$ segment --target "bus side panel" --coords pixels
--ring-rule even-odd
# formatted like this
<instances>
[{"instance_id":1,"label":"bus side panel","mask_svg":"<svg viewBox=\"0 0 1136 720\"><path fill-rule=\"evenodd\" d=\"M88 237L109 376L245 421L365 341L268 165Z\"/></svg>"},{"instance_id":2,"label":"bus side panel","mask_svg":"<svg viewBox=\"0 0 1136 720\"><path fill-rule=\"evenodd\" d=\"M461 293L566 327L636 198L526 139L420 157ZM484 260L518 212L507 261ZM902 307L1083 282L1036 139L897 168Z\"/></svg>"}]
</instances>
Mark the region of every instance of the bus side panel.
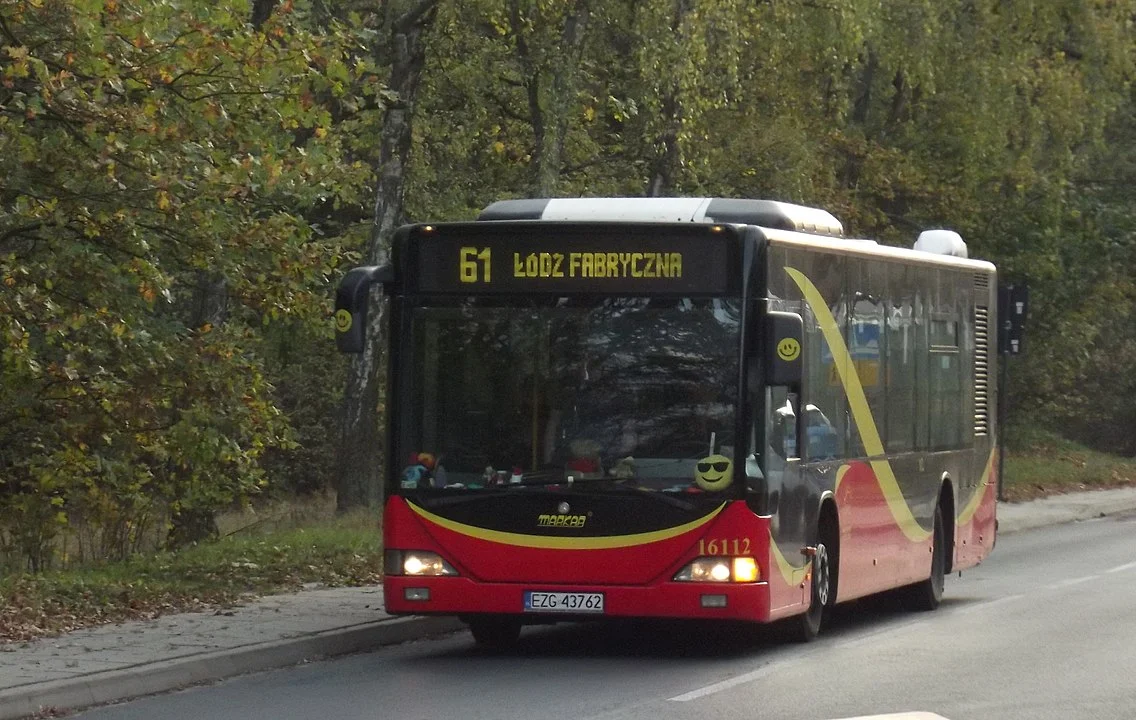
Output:
<instances>
[{"instance_id":1,"label":"bus side panel","mask_svg":"<svg viewBox=\"0 0 1136 720\"><path fill-rule=\"evenodd\" d=\"M896 420L910 422L901 452L887 457L887 336L896 326L906 341L904 357L911 363L916 353L914 316L922 317L923 302L914 298L920 289L916 274L904 271L896 290L902 300L889 299L887 266L853 257L776 248L770 255L769 293L791 309L799 307L805 320L804 356L807 369L804 388L805 446L807 483L787 471L781 505L771 504L775 517L775 539L784 546L794 542L813 543L818 515L815 505L824 492L835 492L840 528L838 599L846 600L921 580L929 574L932 518L942 470L936 475L929 466L920 470L914 450L915 371L909 365L908 405ZM814 506L809 514L801 511L797 504L783 502L801 492ZM900 315L904 323L890 322L888 313ZM900 304L907 310L891 312ZM792 282L781 277L792 274Z\"/></svg>"},{"instance_id":2,"label":"bus side panel","mask_svg":"<svg viewBox=\"0 0 1136 720\"><path fill-rule=\"evenodd\" d=\"M770 520L770 564L771 568L770 597L771 610L774 617L782 617L805 611L809 596L808 578L809 564L801 550L809 544L808 531L809 514L808 510L810 493L798 462L788 463L770 495L770 508L773 514Z\"/></svg>"},{"instance_id":3,"label":"bus side panel","mask_svg":"<svg viewBox=\"0 0 1136 720\"><path fill-rule=\"evenodd\" d=\"M999 357L997 343L998 322L996 293L997 281L992 273L976 273L973 279L972 333L973 343L971 380L975 439L969 483L958 488L955 556L954 571L977 565L992 551L996 540L996 514L999 456L997 439L1000 434L997 409L1000 401L997 384Z\"/></svg>"},{"instance_id":4,"label":"bus side panel","mask_svg":"<svg viewBox=\"0 0 1136 720\"><path fill-rule=\"evenodd\" d=\"M957 571L978 565L992 550L995 542L996 526L997 452L990 449L989 442L976 449L974 479L969 487L960 488L958 492L958 513L956 521L955 554L953 570Z\"/></svg>"},{"instance_id":5,"label":"bus side panel","mask_svg":"<svg viewBox=\"0 0 1136 720\"><path fill-rule=\"evenodd\" d=\"M836 471L838 482L836 495L841 529L839 564L838 600L842 601L871 594L888 586L904 539L895 523L872 468L866 462L855 461L841 465Z\"/></svg>"},{"instance_id":6,"label":"bus side panel","mask_svg":"<svg viewBox=\"0 0 1136 720\"><path fill-rule=\"evenodd\" d=\"M840 517L841 532L838 601L845 601L915 582L927 576L930 565L931 539L927 529L933 501L912 502L898 498L889 503L875 469L866 461L857 460L848 462L837 469L837 504ZM902 477L909 463L893 461L892 472Z\"/></svg>"}]
</instances>

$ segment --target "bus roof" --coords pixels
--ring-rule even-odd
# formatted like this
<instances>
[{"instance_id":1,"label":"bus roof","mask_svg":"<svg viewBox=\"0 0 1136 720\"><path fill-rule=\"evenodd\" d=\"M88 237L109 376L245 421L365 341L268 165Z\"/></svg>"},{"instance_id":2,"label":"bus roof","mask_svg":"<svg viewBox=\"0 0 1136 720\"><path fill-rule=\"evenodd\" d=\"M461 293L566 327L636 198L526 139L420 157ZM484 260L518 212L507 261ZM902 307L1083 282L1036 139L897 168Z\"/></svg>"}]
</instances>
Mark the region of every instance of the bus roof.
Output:
<instances>
[{"instance_id":1,"label":"bus roof","mask_svg":"<svg viewBox=\"0 0 1136 720\"><path fill-rule=\"evenodd\" d=\"M530 220L636 222L678 222L742 224L835 237L843 237L843 226L832 214L825 210L771 200L716 198L547 198L498 201L485 208L479 216L479 221Z\"/></svg>"},{"instance_id":2,"label":"bus roof","mask_svg":"<svg viewBox=\"0 0 1136 720\"><path fill-rule=\"evenodd\" d=\"M906 262L912 262L953 267L977 272L992 273L996 272L995 266L990 261L961 257L925 250L919 250L880 244L871 240L857 240L817 237L800 233L770 230L764 233L768 239L780 244L801 246L851 255L867 256Z\"/></svg>"},{"instance_id":3,"label":"bus roof","mask_svg":"<svg viewBox=\"0 0 1136 720\"><path fill-rule=\"evenodd\" d=\"M826 210L772 200L692 197L643 198L638 197L607 197L603 198L540 198L505 200L492 203L481 212L477 221L531 221L626 222L630 223L681 222L755 225L762 228L767 238L787 240L826 249L887 257L896 260L924 262L994 272L992 263L967 258L965 243L954 232L938 230L924 232L913 250L882 245L871 239L846 238L841 222ZM950 234L958 241L946 244L941 236ZM922 243L926 235L942 242Z\"/></svg>"}]
</instances>

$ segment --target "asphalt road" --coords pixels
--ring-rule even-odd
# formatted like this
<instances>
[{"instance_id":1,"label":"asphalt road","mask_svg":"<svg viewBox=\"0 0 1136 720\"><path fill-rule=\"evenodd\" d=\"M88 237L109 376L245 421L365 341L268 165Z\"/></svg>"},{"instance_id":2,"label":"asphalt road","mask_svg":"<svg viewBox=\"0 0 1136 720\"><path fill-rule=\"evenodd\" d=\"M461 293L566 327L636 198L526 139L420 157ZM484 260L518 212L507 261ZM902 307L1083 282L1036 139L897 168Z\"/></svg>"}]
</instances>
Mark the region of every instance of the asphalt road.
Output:
<instances>
[{"instance_id":1,"label":"asphalt road","mask_svg":"<svg viewBox=\"0 0 1136 720\"><path fill-rule=\"evenodd\" d=\"M980 567L949 579L943 607L932 613L906 613L887 597L842 608L817 641L808 645L789 644L770 631L668 624L571 625L527 629L516 651L501 656L477 651L467 633L411 643L372 653L239 678L224 683L93 710L80 716L94 720L214 718L281 720L291 718L467 720L513 718L653 720L683 718L822 720L908 711L930 711L950 720L1067 720L1136 718L1136 514L1031 531L1001 538L994 554Z\"/></svg>"}]
</instances>

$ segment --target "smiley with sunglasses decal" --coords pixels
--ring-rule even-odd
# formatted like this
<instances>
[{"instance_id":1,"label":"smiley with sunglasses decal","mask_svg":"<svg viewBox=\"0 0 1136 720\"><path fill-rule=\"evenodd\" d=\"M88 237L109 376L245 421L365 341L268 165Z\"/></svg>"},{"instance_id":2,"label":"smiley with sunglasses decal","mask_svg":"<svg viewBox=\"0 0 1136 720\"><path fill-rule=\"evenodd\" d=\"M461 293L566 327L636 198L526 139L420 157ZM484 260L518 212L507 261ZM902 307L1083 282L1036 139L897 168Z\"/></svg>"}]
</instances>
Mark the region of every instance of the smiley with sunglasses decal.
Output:
<instances>
[{"instance_id":1,"label":"smiley with sunglasses decal","mask_svg":"<svg viewBox=\"0 0 1136 720\"><path fill-rule=\"evenodd\" d=\"M722 490L729 486L732 481L732 461L727 456L714 454L697 461L695 472L695 483L701 489L712 492Z\"/></svg>"}]
</instances>

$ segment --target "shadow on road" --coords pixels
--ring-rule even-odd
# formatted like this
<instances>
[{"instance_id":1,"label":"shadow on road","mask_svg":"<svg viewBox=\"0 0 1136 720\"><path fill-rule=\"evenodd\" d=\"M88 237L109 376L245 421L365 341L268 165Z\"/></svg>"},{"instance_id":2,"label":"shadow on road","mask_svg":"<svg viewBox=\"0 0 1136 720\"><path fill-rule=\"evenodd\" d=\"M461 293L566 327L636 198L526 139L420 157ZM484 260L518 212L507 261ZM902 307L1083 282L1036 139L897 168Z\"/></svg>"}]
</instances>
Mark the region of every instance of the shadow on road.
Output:
<instances>
[{"instance_id":1,"label":"shadow on road","mask_svg":"<svg viewBox=\"0 0 1136 720\"><path fill-rule=\"evenodd\" d=\"M659 659L758 657L776 650L791 650L794 646L806 647L795 642L796 628L793 620L767 625L728 622L661 620L614 620L526 627L518 644L508 650L490 650L476 647L468 634L469 644L445 653L450 656L528 658L606 657L611 658L641 657ZM828 641L847 639L933 618L936 614L906 611L897 595L888 593L839 605L827 615L821 637L815 642L822 645ZM969 605L978 599L948 597L943 600L942 611Z\"/></svg>"}]
</instances>

